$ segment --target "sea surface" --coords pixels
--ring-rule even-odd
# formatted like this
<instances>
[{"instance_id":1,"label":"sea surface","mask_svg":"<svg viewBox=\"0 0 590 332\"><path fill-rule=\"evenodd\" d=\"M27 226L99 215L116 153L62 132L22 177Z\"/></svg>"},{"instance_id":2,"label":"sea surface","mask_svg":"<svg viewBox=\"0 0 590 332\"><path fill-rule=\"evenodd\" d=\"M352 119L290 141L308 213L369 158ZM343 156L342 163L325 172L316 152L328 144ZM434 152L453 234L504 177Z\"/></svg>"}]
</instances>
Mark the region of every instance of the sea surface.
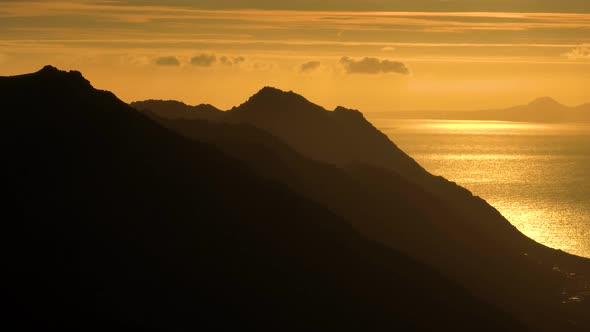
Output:
<instances>
[{"instance_id":1,"label":"sea surface","mask_svg":"<svg viewBox=\"0 0 590 332\"><path fill-rule=\"evenodd\" d=\"M497 209L524 234L548 246L581 256L590 257L590 124L544 124L489 121L404 120L368 117L371 122L431 173L442 176L463 186L484 199Z\"/></svg>"}]
</instances>

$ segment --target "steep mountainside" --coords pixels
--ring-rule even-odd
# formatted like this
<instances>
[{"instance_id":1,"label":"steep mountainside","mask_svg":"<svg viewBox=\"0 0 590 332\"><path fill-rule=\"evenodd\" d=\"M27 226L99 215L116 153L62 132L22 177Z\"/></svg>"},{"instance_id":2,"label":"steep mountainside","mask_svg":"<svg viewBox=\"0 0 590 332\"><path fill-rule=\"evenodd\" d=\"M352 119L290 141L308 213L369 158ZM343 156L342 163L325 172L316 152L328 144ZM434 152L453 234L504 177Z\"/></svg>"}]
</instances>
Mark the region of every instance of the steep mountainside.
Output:
<instances>
[{"instance_id":1,"label":"steep mountainside","mask_svg":"<svg viewBox=\"0 0 590 332\"><path fill-rule=\"evenodd\" d=\"M188 140L159 125L118 100L112 93L95 90L80 74L47 67L34 74L0 78L0 94L4 107L4 174L9 175L4 187L9 196L3 230L3 278L4 326L22 330L147 331L225 330L256 331L389 331L393 330L520 331L524 328L500 312L470 296L465 290L440 277L437 273L389 249L359 237L344 220L323 207L276 182L258 175L243 163L212 146Z\"/></svg>"},{"instance_id":2,"label":"steep mountainside","mask_svg":"<svg viewBox=\"0 0 590 332\"><path fill-rule=\"evenodd\" d=\"M536 328L559 331L564 325L560 311L560 296L565 276L554 271L555 266L567 271L586 272L590 266L589 261L546 248L525 237L513 227L493 208L464 189L441 178L432 177L366 121L360 113L342 108L329 112L297 95L266 87L244 104L221 115L226 124L219 124L203 121L167 120L165 108L146 113L161 123L195 140L214 143L232 155L246 161L262 174L278 179L300 193L308 196L337 212L366 235L390 246L404 251L434 266L448 276L467 286L479 296L517 314ZM137 108L149 109L149 103L134 103ZM265 131L257 131L247 123ZM308 135L315 137L316 143Z\"/></svg>"}]
</instances>

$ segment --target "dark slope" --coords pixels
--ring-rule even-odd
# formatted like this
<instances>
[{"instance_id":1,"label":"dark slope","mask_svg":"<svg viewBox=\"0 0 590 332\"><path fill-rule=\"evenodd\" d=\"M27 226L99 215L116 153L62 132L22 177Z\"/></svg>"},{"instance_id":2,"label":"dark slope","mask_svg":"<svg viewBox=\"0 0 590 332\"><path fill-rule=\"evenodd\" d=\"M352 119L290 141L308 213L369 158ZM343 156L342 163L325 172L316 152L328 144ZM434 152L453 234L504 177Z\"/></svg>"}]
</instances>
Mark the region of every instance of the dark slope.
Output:
<instances>
[{"instance_id":1,"label":"dark slope","mask_svg":"<svg viewBox=\"0 0 590 332\"><path fill-rule=\"evenodd\" d=\"M358 162L379 168L386 169L420 186L426 191L432 193L456 211L469 225L460 225L487 236L495 242L494 246L505 248L512 252L534 254L538 252L545 254L549 252L521 234L491 206L465 189L440 177L432 176L396 146L389 138L374 127L357 111L339 107L332 111L328 111L296 94L266 87L253 96L245 103L227 112L219 112L222 120L229 123L246 123L251 124L275 136L305 156L346 169ZM168 118L165 108L152 108L148 101L131 104L139 109L150 109L162 118ZM211 120L208 114L191 111L194 120L194 113L203 114L203 119Z\"/></svg>"},{"instance_id":2,"label":"dark slope","mask_svg":"<svg viewBox=\"0 0 590 332\"><path fill-rule=\"evenodd\" d=\"M534 258L490 245L491 239L484 234L477 234L476 230L460 228L457 224L466 222L439 199L404 179L386 170L357 163L349 167L347 171L303 157L274 137L246 124L216 124L204 121L167 120L146 112L161 123L195 140L213 143L228 153L246 162L264 176L280 181L296 191L313 199L344 217L367 236L374 238L431 263L447 273L454 279L466 284L479 295L498 304L522 318L534 326L553 326L549 330L560 331L566 324L566 316L555 311L560 305L560 295L563 285L564 274L555 272L552 265L540 263Z\"/></svg>"},{"instance_id":3,"label":"dark slope","mask_svg":"<svg viewBox=\"0 0 590 332\"><path fill-rule=\"evenodd\" d=\"M450 330L457 331L514 331L522 329L512 320L470 297L465 291L439 277L436 273L390 250L362 239L338 216L276 183L262 178L241 163L208 145L191 142L161 127L106 92L94 90L78 72L61 72L48 66L36 74L0 78L0 93L4 108L5 161L2 167L9 178L3 189L10 194L3 231L3 299L5 306L3 325L16 324L23 330L124 330L183 331L187 330L326 331Z\"/></svg>"},{"instance_id":4,"label":"dark slope","mask_svg":"<svg viewBox=\"0 0 590 332\"><path fill-rule=\"evenodd\" d=\"M130 103L137 110L149 110L162 118L175 119L198 119L197 113L201 115L200 119L238 123L242 122L252 124L279 138L299 152L316 160L338 165L345 165L357 160L383 167L393 164L405 173L415 176L426 172L413 160L398 149L396 145L364 119L359 111L339 107L330 112L319 106L292 92L286 92L270 87L265 87L243 104L226 112L219 112L223 118L211 117L210 112L198 112L195 107L187 106L182 112L178 109L170 116L164 101L146 101Z\"/></svg>"},{"instance_id":5,"label":"dark slope","mask_svg":"<svg viewBox=\"0 0 590 332\"><path fill-rule=\"evenodd\" d=\"M222 115L220 110L209 104L204 104L193 106L187 105L181 102L172 100L147 100L145 101L132 103L131 105L139 109L148 109L158 114L165 113L168 119L183 119L190 120L206 118L212 120L220 118Z\"/></svg>"},{"instance_id":6,"label":"dark slope","mask_svg":"<svg viewBox=\"0 0 590 332\"><path fill-rule=\"evenodd\" d=\"M413 163L386 138L366 122L360 113L339 108L339 113L326 111L297 95L266 87L245 104L225 114L227 122L248 122L273 133L307 156L321 156L334 166L309 160L287 147L274 137L244 125L213 124L205 122L157 119L162 123L193 139L215 143L229 153L248 162L262 174L269 175L330 208L348 220L366 235L428 262L452 278L466 285L478 295L516 314L536 328L559 331L565 324L559 305L564 275L553 271L554 266L579 272L588 270L588 261L548 249L523 236L491 207L465 190L440 178L432 177L416 165L413 170L407 170ZM327 134L317 137L321 142L315 144L307 139L308 132L321 132L322 126ZM347 152L348 142L357 138L366 144L365 148L352 146ZM361 153L371 154L370 158L362 158ZM159 109L158 114L165 116L165 109ZM581 322L584 316L575 318ZM342 150L337 146L342 142Z\"/></svg>"}]
</instances>

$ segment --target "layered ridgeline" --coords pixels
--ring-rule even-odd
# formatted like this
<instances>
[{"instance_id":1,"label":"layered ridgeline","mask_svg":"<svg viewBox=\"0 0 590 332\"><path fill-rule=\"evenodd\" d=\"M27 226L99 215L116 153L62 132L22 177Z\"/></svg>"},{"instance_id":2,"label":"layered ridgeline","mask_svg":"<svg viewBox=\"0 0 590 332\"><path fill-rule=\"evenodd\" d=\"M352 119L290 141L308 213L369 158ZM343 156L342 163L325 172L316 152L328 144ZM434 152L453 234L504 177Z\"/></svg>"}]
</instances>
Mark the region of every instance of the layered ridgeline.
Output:
<instances>
[{"instance_id":1,"label":"layered ridgeline","mask_svg":"<svg viewBox=\"0 0 590 332\"><path fill-rule=\"evenodd\" d=\"M109 92L95 90L78 72L64 72L49 66L34 74L0 78L0 92L4 113L4 189L9 198L4 211L3 246L3 325L10 330L71 330L97 331L114 330L185 331L189 330L252 331L428 331L439 330L466 331L525 331L518 321L473 296L461 286L408 257L357 234L345 218L291 188L305 188L280 181L305 170L335 172L335 182L348 176L334 167L310 161L272 137L250 126L208 125L202 122L193 124L208 137L205 141L228 142L217 146L188 139L164 127L117 99ZM264 166L278 171L273 178L261 175ZM347 183L342 184L343 190L350 190ZM284 164L293 157L293 164ZM252 167L258 161L261 168Z\"/></svg>"},{"instance_id":2,"label":"layered ridgeline","mask_svg":"<svg viewBox=\"0 0 590 332\"><path fill-rule=\"evenodd\" d=\"M248 164L261 175L283 183L293 190L327 207L346 220L364 235L428 263L453 280L466 286L476 295L517 316L535 330L559 331L565 328L588 327L588 305L562 305L562 297L577 295L580 290L567 286L571 280L567 273L588 274L590 267L588 260L547 248L525 237L488 204L464 189L439 177L430 175L366 120L360 112L341 107L328 111L296 94L265 87L245 103L228 111L214 111L210 105L189 106L173 101L153 101L137 102L132 105L160 123L195 141L211 143Z\"/></svg>"},{"instance_id":3,"label":"layered ridgeline","mask_svg":"<svg viewBox=\"0 0 590 332\"><path fill-rule=\"evenodd\" d=\"M504 109L495 109L476 111L424 111L402 112L393 112L386 115L388 117L407 119L430 119L453 120L479 120L527 122L548 123L590 123L590 103L580 105L572 107L564 105L550 97L543 97L534 100L527 104L512 107Z\"/></svg>"}]
</instances>

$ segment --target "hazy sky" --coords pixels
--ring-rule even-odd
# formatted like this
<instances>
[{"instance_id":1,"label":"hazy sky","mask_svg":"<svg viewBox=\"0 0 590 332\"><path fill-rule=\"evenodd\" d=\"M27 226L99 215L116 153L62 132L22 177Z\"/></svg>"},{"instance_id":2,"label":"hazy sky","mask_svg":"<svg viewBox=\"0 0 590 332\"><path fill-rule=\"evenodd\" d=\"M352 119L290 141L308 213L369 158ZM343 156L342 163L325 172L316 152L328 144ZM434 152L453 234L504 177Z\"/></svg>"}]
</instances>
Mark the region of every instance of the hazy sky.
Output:
<instances>
[{"instance_id":1,"label":"hazy sky","mask_svg":"<svg viewBox=\"0 0 590 332\"><path fill-rule=\"evenodd\" d=\"M63 69L78 69L99 88L111 90L126 102L150 98L183 100L188 103L211 103L223 109L236 105L265 85L298 92L329 109L341 105L368 112L404 109L475 109L510 106L548 95L570 105L590 102L590 0L375 0L361 1L343 0L253 1L231 0L190 1L186 0L158 1L150 0L110 1L20 1L0 0L0 76L35 71L49 63Z\"/></svg>"}]
</instances>

